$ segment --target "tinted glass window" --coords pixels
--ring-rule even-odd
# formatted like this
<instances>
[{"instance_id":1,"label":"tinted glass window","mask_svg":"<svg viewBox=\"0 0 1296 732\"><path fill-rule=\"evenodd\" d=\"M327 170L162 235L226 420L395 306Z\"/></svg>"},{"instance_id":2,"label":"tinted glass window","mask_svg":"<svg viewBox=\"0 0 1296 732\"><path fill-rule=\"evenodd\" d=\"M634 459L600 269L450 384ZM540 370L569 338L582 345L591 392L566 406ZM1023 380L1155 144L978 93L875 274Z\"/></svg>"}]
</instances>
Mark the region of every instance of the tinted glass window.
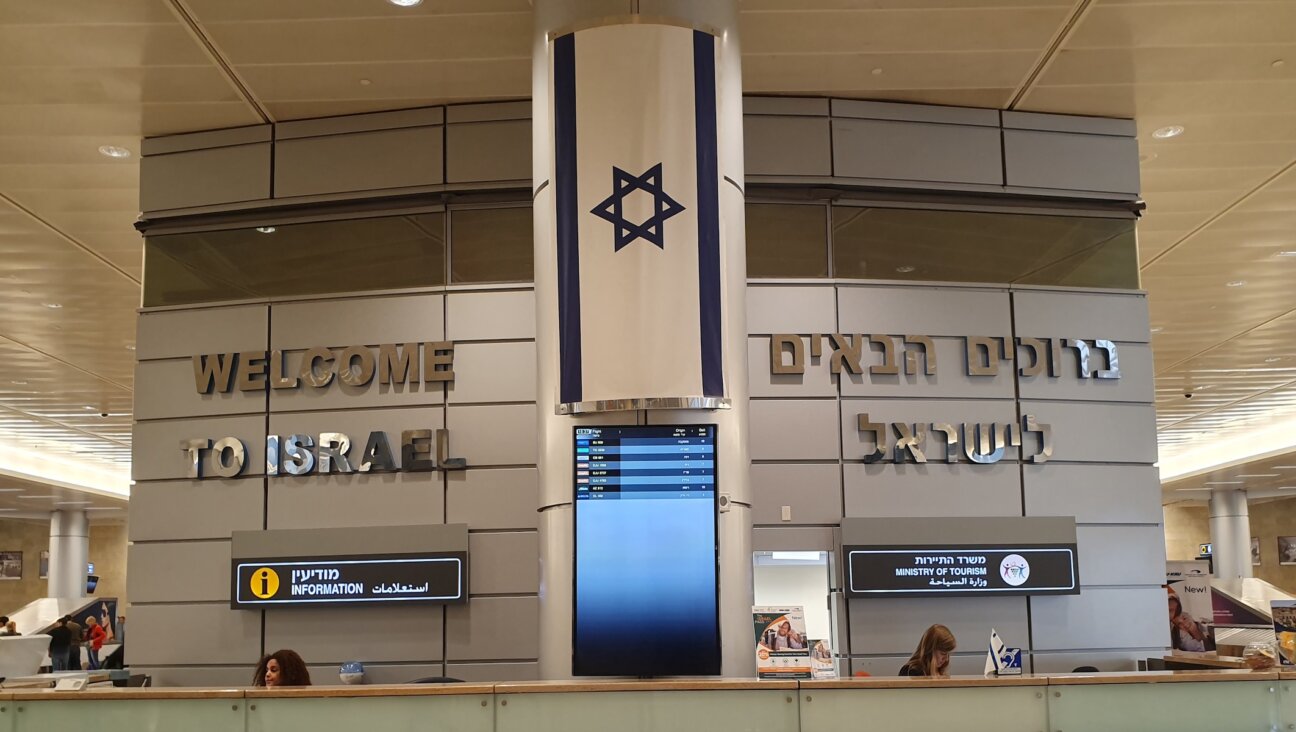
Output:
<instances>
[{"instance_id":1,"label":"tinted glass window","mask_svg":"<svg viewBox=\"0 0 1296 732\"><path fill-rule=\"evenodd\" d=\"M746 209L746 240L748 277L757 278L799 278L828 277L827 207L822 205L747 204Z\"/></svg>"},{"instance_id":2,"label":"tinted glass window","mask_svg":"<svg viewBox=\"0 0 1296 732\"><path fill-rule=\"evenodd\" d=\"M451 283L530 282L534 279L532 210L530 206L494 209L455 210L451 214Z\"/></svg>"}]
</instances>

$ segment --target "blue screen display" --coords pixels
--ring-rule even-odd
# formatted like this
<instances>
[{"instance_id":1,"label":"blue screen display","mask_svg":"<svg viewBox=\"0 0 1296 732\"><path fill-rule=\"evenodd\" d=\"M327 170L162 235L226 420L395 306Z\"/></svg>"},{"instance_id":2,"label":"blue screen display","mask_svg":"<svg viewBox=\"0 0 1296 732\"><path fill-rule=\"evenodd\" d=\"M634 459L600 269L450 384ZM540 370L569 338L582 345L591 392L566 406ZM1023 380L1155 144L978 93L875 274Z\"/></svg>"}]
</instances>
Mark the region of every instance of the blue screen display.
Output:
<instances>
[{"instance_id":1,"label":"blue screen display","mask_svg":"<svg viewBox=\"0 0 1296 732\"><path fill-rule=\"evenodd\" d=\"M575 431L575 581L573 645L573 675L662 676L720 674L716 521L716 425L676 426L577 427Z\"/></svg>"}]
</instances>

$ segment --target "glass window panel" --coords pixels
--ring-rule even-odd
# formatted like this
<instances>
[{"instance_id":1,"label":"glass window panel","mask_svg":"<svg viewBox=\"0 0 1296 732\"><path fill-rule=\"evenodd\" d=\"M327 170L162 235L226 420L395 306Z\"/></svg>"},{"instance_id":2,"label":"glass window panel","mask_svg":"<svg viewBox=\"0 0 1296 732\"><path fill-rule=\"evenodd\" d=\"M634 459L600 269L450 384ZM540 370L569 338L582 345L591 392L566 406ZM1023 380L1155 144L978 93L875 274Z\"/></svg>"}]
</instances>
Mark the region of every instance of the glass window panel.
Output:
<instances>
[{"instance_id":1,"label":"glass window panel","mask_svg":"<svg viewBox=\"0 0 1296 732\"><path fill-rule=\"evenodd\" d=\"M534 279L533 259L534 251L531 207L458 210L451 213L451 283L530 282Z\"/></svg>"},{"instance_id":2,"label":"glass window panel","mask_svg":"<svg viewBox=\"0 0 1296 732\"><path fill-rule=\"evenodd\" d=\"M807 278L828 277L827 209L822 205L747 204L746 208L746 241L748 278Z\"/></svg>"},{"instance_id":3,"label":"glass window panel","mask_svg":"<svg viewBox=\"0 0 1296 732\"><path fill-rule=\"evenodd\" d=\"M1137 254L1134 219L835 206L832 210L834 275L843 278L1038 284L1079 287L1138 288Z\"/></svg>"},{"instance_id":4,"label":"glass window panel","mask_svg":"<svg viewBox=\"0 0 1296 732\"><path fill-rule=\"evenodd\" d=\"M445 284L444 213L425 214L275 226L269 233L252 228L147 237L145 247L144 306L156 306L199 303L262 297L291 296L439 286Z\"/></svg>"}]
</instances>

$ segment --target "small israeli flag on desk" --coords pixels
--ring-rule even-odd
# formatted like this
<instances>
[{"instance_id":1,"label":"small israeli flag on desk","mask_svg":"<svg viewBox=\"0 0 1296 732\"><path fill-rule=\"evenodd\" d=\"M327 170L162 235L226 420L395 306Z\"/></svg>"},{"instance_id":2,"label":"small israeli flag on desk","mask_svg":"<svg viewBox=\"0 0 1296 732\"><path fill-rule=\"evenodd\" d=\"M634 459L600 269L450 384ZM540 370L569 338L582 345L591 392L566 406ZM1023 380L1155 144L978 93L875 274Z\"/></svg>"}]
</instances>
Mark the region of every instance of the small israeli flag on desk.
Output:
<instances>
[{"instance_id":1,"label":"small israeli flag on desk","mask_svg":"<svg viewBox=\"0 0 1296 732\"><path fill-rule=\"evenodd\" d=\"M552 39L551 111L554 133L553 195L557 261L559 357L559 411L599 411L580 405L630 400L704 401L726 397L722 348L722 235L717 137L717 43L712 34L690 28L646 23L601 26L572 32Z\"/></svg>"},{"instance_id":2,"label":"small israeli flag on desk","mask_svg":"<svg viewBox=\"0 0 1296 732\"><path fill-rule=\"evenodd\" d=\"M987 657L985 663L984 674L988 676L992 674L1001 676L1006 675L1022 675L1021 648L1008 648L998 635L996 630L992 629Z\"/></svg>"}]
</instances>

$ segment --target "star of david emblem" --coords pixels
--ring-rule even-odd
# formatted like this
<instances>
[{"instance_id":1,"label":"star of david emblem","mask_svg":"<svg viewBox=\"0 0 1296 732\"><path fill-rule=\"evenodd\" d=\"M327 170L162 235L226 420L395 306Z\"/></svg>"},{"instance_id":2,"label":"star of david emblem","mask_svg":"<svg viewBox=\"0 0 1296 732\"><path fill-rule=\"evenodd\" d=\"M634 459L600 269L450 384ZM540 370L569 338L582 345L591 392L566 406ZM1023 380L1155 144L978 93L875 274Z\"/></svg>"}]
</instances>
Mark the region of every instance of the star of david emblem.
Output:
<instances>
[{"instance_id":1,"label":"star of david emblem","mask_svg":"<svg viewBox=\"0 0 1296 732\"><path fill-rule=\"evenodd\" d=\"M662 164L658 163L639 176L632 175L613 165L613 193L591 210L593 214L613 224L615 228L615 251L619 251L636 239L642 238L664 250L662 222L686 209L662 190ZM653 215L644 221L638 223L625 219L623 211L625 198L634 191L644 191L653 197Z\"/></svg>"}]
</instances>

